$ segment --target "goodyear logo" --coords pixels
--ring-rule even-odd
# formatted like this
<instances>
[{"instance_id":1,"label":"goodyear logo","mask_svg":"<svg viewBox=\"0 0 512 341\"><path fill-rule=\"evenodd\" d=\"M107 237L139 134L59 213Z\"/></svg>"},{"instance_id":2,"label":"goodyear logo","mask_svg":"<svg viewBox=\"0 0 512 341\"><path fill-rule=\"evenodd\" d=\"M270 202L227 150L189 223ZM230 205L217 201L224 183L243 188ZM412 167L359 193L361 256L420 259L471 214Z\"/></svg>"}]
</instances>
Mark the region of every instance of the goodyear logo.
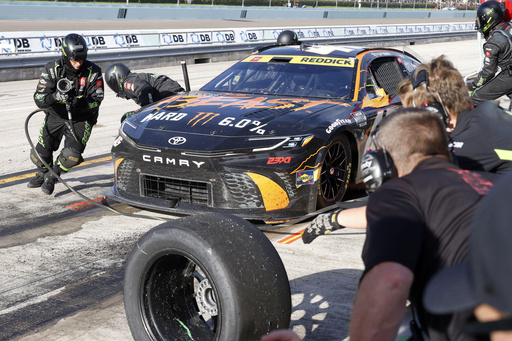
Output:
<instances>
[{"instance_id":1,"label":"goodyear logo","mask_svg":"<svg viewBox=\"0 0 512 341\"><path fill-rule=\"evenodd\" d=\"M275 58L282 59L289 59L288 63L295 64L321 65L324 66L350 67L354 67L355 63L355 58L334 58L326 57L292 56L263 55L254 55L246 58L241 62L260 62L267 63L271 61Z\"/></svg>"},{"instance_id":2,"label":"goodyear logo","mask_svg":"<svg viewBox=\"0 0 512 341\"><path fill-rule=\"evenodd\" d=\"M314 182L314 171L310 170L312 171L300 171L296 173L296 184L297 186L309 184L313 184Z\"/></svg>"}]
</instances>

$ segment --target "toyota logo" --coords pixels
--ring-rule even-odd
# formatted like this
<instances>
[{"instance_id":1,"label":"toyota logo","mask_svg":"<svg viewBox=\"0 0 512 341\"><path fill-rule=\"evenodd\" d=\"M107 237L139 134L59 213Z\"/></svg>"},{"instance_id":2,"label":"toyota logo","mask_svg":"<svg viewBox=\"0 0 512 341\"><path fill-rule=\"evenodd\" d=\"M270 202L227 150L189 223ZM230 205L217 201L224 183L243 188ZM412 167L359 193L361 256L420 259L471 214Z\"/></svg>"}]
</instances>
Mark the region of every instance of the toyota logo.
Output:
<instances>
[{"instance_id":1,"label":"toyota logo","mask_svg":"<svg viewBox=\"0 0 512 341\"><path fill-rule=\"evenodd\" d=\"M168 140L169 144L174 145L180 145L185 143L186 142L186 138L178 136L179 137L173 137Z\"/></svg>"}]
</instances>

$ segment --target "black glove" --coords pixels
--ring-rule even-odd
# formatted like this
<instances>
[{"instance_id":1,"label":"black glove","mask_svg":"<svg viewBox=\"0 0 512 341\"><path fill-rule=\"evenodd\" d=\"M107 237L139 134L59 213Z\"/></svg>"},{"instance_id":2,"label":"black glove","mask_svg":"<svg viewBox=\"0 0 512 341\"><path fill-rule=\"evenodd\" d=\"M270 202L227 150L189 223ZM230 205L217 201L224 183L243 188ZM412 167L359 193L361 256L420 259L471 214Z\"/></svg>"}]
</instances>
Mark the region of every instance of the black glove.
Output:
<instances>
[{"instance_id":1,"label":"black glove","mask_svg":"<svg viewBox=\"0 0 512 341\"><path fill-rule=\"evenodd\" d=\"M302 235L302 239L305 244L311 243L314 239L320 235L324 235L336 230L341 229L346 227L338 224L337 219L338 215L341 210L337 210L332 212L324 214L318 215L306 228Z\"/></svg>"},{"instance_id":2,"label":"black glove","mask_svg":"<svg viewBox=\"0 0 512 341\"><path fill-rule=\"evenodd\" d=\"M85 103L85 98L81 96L79 97L72 97L71 101L71 105L74 107L79 107L84 105Z\"/></svg>"},{"instance_id":3,"label":"black glove","mask_svg":"<svg viewBox=\"0 0 512 341\"><path fill-rule=\"evenodd\" d=\"M52 94L52 96L56 102L65 102L67 100L67 96L66 94L59 91L56 91L56 92Z\"/></svg>"},{"instance_id":4,"label":"black glove","mask_svg":"<svg viewBox=\"0 0 512 341\"><path fill-rule=\"evenodd\" d=\"M467 84L467 89L468 87L469 92L473 92L477 87L474 83L475 82L472 82Z\"/></svg>"}]
</instances>

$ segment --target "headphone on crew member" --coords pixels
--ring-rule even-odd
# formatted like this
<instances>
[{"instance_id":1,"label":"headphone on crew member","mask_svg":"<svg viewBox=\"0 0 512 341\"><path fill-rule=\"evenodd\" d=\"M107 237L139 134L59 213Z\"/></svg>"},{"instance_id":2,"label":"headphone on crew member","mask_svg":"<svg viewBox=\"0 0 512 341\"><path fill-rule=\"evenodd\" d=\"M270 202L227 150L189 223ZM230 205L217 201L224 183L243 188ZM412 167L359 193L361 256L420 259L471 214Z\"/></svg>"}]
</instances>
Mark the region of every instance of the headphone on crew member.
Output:
<instances>
[{"instance_id":1,"label":"headphone on crew member","mask_svg":"<svg viewBox=\"0 0 512 341\"><path fill-rule=\"evenodd\" d=\"M399 175L390 154L386 150L378 138L379 125L377 125L370 135L376 150L370 149L366 151L363 157L361 169L365 186L368 193L372 193L385 182ZM411 73L410 78L413 89L413 94L412 103L414 107L424 108L441 115L445 126L448 122L448 114L438 93L436 96L429 91L428 84L429 76L426 70L422 69L417 72ZM427 92L431 97L433 101L428 101L419 106L417 106L414 100L414 96L417 88L423 84L425 84Z\"/></svg>"},{"instance_id":2,"label":"headphone on crew member","mask_svg":"<svg viewBox=\"0 0 512 341\"><path fill-rule=\"evenodd\" d=\"M361 169L365 186L368 193L372 193L377 189L385 182L398 176L398 173L390 154L386 150L384 146L380 141L378 137L379 125L377 125L371 135L372 142L375 146L375 150L369 149L365 152L361 165Z\"/></svg>"},{"instance_id":3,"label":"headphone on crew member","mask_svg":"<svg viewBox=\"0 0 512 341\"><path fill-rule=\"evenodd\" d=\"M422 69L417 72L412 72L410 76L411 83L413 90L412 103L414 107L423 108L441 115L446 127L449 122L449 117L446 110L441 98L438 93L434 94L430 91L429 86L429 76L427 70ZM418 106L414 100L415 93L417 88L423 84L425 84L426 90L431 97L433 101L427 101Z\"/></svg>"}]
</instances>

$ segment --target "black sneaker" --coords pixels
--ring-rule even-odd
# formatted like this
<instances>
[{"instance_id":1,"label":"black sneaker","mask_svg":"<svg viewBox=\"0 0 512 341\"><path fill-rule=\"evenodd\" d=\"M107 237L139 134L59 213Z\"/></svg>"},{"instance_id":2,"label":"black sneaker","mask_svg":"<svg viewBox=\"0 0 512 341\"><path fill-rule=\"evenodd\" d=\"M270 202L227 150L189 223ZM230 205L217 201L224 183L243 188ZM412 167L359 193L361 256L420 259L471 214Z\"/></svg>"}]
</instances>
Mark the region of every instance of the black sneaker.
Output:
<instances>
[{"instance_id":1,"label":"black sneaker","mask_svg":"<svg viewBox=\"0 0 512 341\"><path fill-rule=\"evenodd\" d=\"M45 173L38 171L35 176L31 179L27 185L28 188L37 188L41 187L44 181L44 177L46 173Z\"/></svg>"},{"instance_id":2,"label":"black sneaker","mask_svg":"<svg viewBox=\"0 0 512 341\"><path fill-rule=\"evenodd\" d=\"M45 194L50 195L52 194L54 190L55 184L58 180L57 178L53 176L54 175L49 172L47 173L46 173L44 177L44 181L42 185L41 184L41 189Z\"/></svg>"}]
</instances>

